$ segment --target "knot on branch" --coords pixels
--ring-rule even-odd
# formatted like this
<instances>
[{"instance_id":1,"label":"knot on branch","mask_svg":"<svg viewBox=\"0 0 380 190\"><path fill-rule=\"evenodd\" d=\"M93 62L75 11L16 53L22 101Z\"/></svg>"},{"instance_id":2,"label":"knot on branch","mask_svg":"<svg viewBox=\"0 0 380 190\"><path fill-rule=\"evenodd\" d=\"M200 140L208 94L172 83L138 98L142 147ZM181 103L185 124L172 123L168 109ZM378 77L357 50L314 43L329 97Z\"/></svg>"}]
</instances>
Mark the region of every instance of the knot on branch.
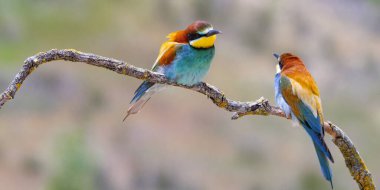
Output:
<instances>
[{"instance_id":1,"label":"knot on branch","mask_svg":"<svg viewBox=\"0 0 380 190\"><path fill-rule=\"evenodd\" d=\"M35 57L31 57L25 60L24 63L23 67L24 69L33 70L39 66L42 62L43 61L39 59L38 56L33 56Z\"/></svg>"},{"instance_id":2,"label":"knot on branch","mask_svg":"<svg viewBox=\"0 0 380 190\"><path fill-rule=\"evenodd\" d=\"M214 102L212 103L216 104L218 107L225 108L228 106L228 102L227 102L225 97L223 93L220 97L210 97L209 95L210 99Z\"/></svg>"},{"instance_id":3,"label":"knot on branch","mask_svg":"<svg viewBox=\"0 0 380 190\"><path fill-rule=\"evenodd\" d=\"M207 95L207 97L209 97L215 105L216 104L218 107L223 108L227 108L228 104L228 102L224 94L220 94L219 96Z\"/></svg>"},{"instance_id":4,"label":"knot on branch","mask_svg":"<svg viewBox=\"0 0 380 190\"><path fill-rule=\"evenodd\" d=\"M257 113L257 115L268 115L270 114L272 110L272 106L269 104L269 100L268 100L263 97L262 97L256 101L256 103L258 107L255 109L251 111L256 111Z\"/></svg>"},{"instance_id":5,"label":"knot on branch","mask_svg":"<svg viewBox=\"0 0 380 190\"><path fill-rule=\"evenodd\" d=\"M0 108L8 101L14 98L13 97L8 91L7 93L3 93L0 97Z\"/></svg>"},{"instance_id":6,"label":"knot on branch","mask_svg":"<svg viewBox=\"0 0 380 190\"><path fill-rule=\"evenodd\" d=\"M239 112L235 112L232 117L231 119L234 120L238 119L241 117L248 115L263 115L265 116L270 115L270 114L272 110L272 106L270 105L268 100L263 97L262 97L257 100L258 101L252 102L248 102L246 108L248 109Z\"/></svg>"}]
</instances>

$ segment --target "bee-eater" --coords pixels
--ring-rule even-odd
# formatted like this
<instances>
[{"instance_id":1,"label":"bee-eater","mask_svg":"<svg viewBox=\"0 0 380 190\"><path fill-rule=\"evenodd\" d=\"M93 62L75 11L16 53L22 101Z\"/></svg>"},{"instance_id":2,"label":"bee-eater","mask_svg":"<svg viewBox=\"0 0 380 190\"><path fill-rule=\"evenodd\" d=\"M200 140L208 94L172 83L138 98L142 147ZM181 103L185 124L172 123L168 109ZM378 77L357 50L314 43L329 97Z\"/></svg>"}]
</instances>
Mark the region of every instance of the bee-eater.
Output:
<instances>
[{"instance_id":1,"label":"bee-eater","mask_svg":"<svg viewBox=\"0 0 380 190\"><path fill-rule=\"evenodd\" d=\"M157 58L152 68L153 71L163 74L169 79L181 84L188 85L193 85L202 81L204 77L207 73L210 67L211 62L214 56L215 50L214 43L216 39L216 35L221 33L220 31L213 29L212 25L204 21L196 21L185 29L171 33L167 36L168 40L162 44ZM151 97L155 93L160 91L166 86L163 84L157 84L152 82L144 81L137 89L130 103L131 104L124 119L124 120L131 114L136 114Z\"/></svg>"},{"instance_id":2,"label":"bee-eater","mask_svg":"<svg viewBox=\"0 0 380 190\"><path fill-rule=\"evenodd\" d=\"M302 125L312 140L318 157L322 172L326 180L330 181L331 186L333 189L332 178L332 174L329 165L328 158L333 164L334 160L324 140L324 131L323 124L324 122L320 97L319 90L313 78L300 58L290 53L286 53L279 56L278 54L274 54L278 61L276 68L277 72L275 76L275 96L276 102L285 113L295 121Z\"/></svg>"}]
</instances>

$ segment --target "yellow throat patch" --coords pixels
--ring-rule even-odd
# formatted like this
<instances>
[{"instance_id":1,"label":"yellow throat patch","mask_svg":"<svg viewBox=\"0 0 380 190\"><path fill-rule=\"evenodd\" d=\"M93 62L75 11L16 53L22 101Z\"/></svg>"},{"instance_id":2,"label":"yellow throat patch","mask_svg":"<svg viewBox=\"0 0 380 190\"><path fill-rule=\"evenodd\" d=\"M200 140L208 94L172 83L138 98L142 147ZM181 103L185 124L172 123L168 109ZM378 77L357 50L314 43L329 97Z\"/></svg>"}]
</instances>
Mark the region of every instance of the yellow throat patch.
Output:
<instances>
[{"instance_id":1,"label":"yellow throat patch","mask_svg":"<svg viewBox=\"0 0 380 190\"><path fill-rule=\"evenodd\" d=\"M196 40L191 41L190 44L192 47L199 48L209 48L213 46L216 39L216 35L211 35L213 36L206 37L202 37Z\"/></svg>"}]
</instances>

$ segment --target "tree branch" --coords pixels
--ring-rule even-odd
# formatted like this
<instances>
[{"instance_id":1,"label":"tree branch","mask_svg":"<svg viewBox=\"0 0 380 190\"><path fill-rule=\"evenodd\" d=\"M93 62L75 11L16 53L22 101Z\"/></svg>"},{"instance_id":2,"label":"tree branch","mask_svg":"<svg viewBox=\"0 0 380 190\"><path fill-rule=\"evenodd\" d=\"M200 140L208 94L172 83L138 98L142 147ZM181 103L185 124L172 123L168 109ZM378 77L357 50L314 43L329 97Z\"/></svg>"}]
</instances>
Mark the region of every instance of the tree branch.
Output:
<instances>
[{"instance_id":1,"label":"tree branch","mask_svg":"<svg viewBox=\"0 0 380 190\"><path fill-rule=\"evenodd\" d=\"M53 49L49 51L39 53L26 59L22 68L5 91L0 96L0 109L8 101L14 98L16 93L26 79L38 66L52 61L61 60L76 62L80 62L95 66L102 67L120 74L127 75L135 78L152 82L177 86L195 91L205 95L210 98L215 105L235 114L231 118L236 119L246 115L271 115L286 118L285 114L280 108L272 106L267 99L262 97L256 101L252 102L242 102L229 99L219 90L215 87L203 82L193 86L181 85L169 80L163 76L164 75L130 65L122 61L87 53L80 52L72 49L60 50ZM337 126L329 122L325 122L323 127L328 134L332 136L334 144L339 148L345 160L346 165L354 179L358 184L360 189L365 190L375 190L375 186L372 177L363 160L360 156L354 145L347 135Z\"/></svg>"}]
</instances>

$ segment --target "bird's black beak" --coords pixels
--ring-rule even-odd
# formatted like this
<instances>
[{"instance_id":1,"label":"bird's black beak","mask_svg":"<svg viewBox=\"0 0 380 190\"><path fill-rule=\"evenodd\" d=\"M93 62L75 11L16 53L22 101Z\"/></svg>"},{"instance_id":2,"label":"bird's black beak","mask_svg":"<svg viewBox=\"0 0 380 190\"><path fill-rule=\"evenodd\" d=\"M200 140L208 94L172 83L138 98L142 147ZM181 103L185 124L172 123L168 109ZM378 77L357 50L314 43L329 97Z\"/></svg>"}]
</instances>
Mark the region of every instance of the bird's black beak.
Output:
<instances>
[{"instance_id":1,"label":"bird's black beak","mask_svg":"<svg viewBox=\"0 0 380 190\"><path fill-rule=\"evenodd\" d=\"M206 35L207 37L212 36L217 34L221 34L223 32L216 30L212 30L208 31L208 33Z\"/></svg>"},{"instance_id":2,"label":"bird's black beak","mask_svg":"<svg viewBox=\"0 0 380 190\"><path fill-rule=\"evenodd\" d=\"M275 53L272 55L278 60L280 58L279 54Z\"/></svg>"}]
</instances>

